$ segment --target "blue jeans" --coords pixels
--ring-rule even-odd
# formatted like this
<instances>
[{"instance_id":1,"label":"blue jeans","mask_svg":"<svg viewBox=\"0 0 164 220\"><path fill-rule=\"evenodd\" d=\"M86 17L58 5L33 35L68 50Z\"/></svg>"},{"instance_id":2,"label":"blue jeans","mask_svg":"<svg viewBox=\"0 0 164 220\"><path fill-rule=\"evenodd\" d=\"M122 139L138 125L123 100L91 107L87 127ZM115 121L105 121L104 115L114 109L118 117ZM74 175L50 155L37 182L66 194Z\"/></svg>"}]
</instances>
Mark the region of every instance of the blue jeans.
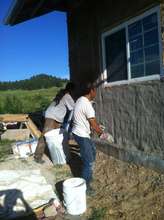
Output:
<instances>
[{"instance_id":1,"label":"blue jeans","mask_svg":"<svg viewBox=\"0 0 164 220\"><path fill-rule=\"evenodd\" d=\"M76 142L77 142L80 148L80 152L82 161L82 172L81 177L85 179L88 186L92 178L93 166L93 162L95 161L96 155L96 148L94 144L90 138L86 138L78 136L74 134L73 133Z\"/></svg>"}]
</instances>

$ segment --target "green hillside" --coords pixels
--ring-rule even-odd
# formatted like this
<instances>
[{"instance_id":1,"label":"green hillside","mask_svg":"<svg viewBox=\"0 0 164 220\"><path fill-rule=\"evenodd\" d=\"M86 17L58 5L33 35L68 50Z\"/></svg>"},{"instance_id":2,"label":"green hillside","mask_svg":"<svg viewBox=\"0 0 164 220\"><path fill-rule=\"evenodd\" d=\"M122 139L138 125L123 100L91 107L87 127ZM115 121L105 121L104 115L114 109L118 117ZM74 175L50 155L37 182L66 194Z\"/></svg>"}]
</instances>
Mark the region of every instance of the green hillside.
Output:
<instances>
[{"instance_id":1,"label":"green hillside","mask_svg":"<svg viewBox=\"0 0 164 220\"><path fill-rule=\"evenodd\" d=\"M49 105L53 98L60 89L59 87L53 87L48 89L30 90L31 91L25 90L14 90L0 91L0 114L15 113L28 113L37 111L41 111L43 110Z\"/></svg>"},{"instance_id":2,"label":"green hillside","mask_svg":"<svg viewBox=\"0 0 164 220\"><path fill-rule=\"evenodd\" d=\"M8 90L22 89L25 90L34 90L46 88L57 87L59 88L63 86L64 83L66 83L67 79L63 79L53 76L45 74L40 74L38 75L32 76L31 78L23 80L16 81L10 82L12 81L6 82L0 82L0 89L1 91Z\"/></svg>"}]
</instances>

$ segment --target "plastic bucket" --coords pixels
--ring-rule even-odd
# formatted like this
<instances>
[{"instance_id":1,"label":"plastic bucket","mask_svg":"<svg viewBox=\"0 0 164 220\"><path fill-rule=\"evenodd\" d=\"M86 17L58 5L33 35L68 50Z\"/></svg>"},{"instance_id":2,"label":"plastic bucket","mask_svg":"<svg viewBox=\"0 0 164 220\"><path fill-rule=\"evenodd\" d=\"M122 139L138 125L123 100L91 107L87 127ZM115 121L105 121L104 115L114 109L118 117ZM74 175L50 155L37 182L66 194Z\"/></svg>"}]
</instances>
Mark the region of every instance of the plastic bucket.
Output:
<instances>
[{"instance_id":1,"label":"plastic bucket","mask_svg":"<svg viewBox=\"0 0 164 220\"><path fill-rule=\"evenodd\" d=\"M66 159L67 161L69 157L68 140L68 134L64 130L59 128L60 129L53 129L45 133L46 142L51 156L51 158L54 164L66 164Z\"/></svg>"},{"instance_id":2,"label":"plastic bucket","mask_svg":"<svg viewBox=\"0 0 164 220\"><path fill-rule=\"evenodd\" d=\"M65 180L63 183L63 192L64 202L68 213L72 215L79 215L85 212L86 210L86 181L82 178L72 178Z\"/></svg>"}]
</instances>

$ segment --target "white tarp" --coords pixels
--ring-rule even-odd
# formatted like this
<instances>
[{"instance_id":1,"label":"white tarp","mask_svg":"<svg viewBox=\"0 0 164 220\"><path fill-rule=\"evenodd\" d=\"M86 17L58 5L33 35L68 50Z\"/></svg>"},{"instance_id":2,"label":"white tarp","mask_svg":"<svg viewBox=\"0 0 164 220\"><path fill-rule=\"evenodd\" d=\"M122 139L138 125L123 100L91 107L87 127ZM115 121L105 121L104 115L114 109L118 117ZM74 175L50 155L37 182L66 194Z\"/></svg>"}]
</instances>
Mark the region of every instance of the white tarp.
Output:
<instances>
[{"instance_id":1,"label":"white tarp","mask_svg":"<svg viewBox=\"0 0 164 220\"><path fill-rule=\"evenodd\" d=\"M31 155L35 152L37 146L38 140L36 139L30 139L32 140L20 141L19 141L12 145L12 149L13 153L14 154L16 158L25 158Z\"/></svg>"},{"instance_id":2,"label":"white tarp","mask_svg":"<svg viewBox=\"0 0 164 220\"><path fill-rule=\"evenodd\" d=\"M47 183L45 178L41 175L40 170L2 170L0 173L0 219L10 219L19 216L32 212L32 209L36 208L48 202L51 198L58 199L53 190L51 185Z\"/></svg>"}]
</instances>

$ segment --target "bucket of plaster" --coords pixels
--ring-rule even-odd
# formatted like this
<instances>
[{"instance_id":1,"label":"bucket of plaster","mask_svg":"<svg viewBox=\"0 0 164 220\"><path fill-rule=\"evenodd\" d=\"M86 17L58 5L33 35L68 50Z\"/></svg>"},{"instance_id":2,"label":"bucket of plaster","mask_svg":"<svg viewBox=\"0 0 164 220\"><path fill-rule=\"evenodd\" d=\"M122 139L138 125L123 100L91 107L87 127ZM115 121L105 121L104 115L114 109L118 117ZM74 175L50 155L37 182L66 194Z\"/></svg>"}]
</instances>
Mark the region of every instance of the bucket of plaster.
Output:
<instances>
[{"instance_id":1,"label":"bucket of plaster","mask_svg":"<svg viewBox=\"0 0 164 220\"><path fill-rule=\"evenodd\" d=\"M86 181L82 178L72 178L65 180L63 183L63 191L64 203L66 207L67 212L72 215L78 215L83 214L86 210Z\"/></svg>"}]
</instances>

